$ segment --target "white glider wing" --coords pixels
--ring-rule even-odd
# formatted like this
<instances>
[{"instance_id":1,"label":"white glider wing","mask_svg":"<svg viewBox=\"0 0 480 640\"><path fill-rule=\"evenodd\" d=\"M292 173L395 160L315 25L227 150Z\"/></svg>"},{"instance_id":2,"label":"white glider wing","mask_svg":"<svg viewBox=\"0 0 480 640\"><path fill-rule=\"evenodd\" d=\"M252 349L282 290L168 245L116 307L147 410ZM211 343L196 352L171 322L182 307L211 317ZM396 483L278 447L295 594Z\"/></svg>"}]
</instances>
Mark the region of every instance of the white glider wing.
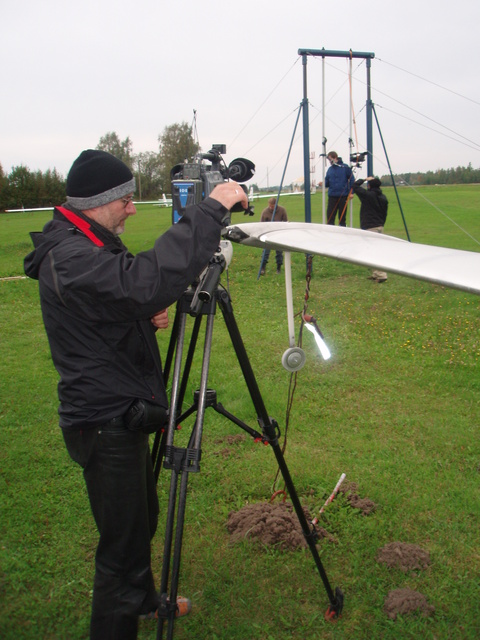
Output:
<instances>
[{"instance_id":1,"label":"white glider wing","mask_svg":"<svg viewBox=\"0 0 480 640\"><path fill-rule=\"evenodd\" d=\"M310 223L280 222L268 222L266 223L246 223L229 226L226 231L226 238L234 242L264 249L275 249L320 255L351 263L379 269L455 288L480 295L480 253L413 243L390 236L352 228Z\"/></svg>"}]
</instances>

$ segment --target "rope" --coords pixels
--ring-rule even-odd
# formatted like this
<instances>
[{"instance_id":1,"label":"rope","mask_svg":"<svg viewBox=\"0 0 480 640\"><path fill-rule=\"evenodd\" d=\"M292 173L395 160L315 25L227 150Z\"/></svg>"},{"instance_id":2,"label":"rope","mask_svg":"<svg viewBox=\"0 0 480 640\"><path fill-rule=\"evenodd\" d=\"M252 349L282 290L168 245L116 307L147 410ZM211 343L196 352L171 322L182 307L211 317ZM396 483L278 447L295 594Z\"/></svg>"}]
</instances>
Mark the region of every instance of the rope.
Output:
<instances>
[{"instance_id":1,"label":"rope","mask_svg":"<svg viewBox=\"0 0 480 640\"><path fill-rule=\"evenodd\" d=\"M354 127L355 137L355 148L358 153L358 136L356 124L355 111L353 101L352 75L351 70L351 63L349 66L349 72L348 76L349 84L350 102L352 111L352 122ZM350 64L353 59L351 48L350 50Z\"/></svg>"},{"instance_id":2,"label":"rope","mask_svg":"<svg viewBox=\"0 0 480 640\"><path fill-rule=\"evenodd\" d=\"M348 192L347 196L339 196L337 201L330 214L327 219L327 224L329 224L331 220L335 217L339 203L341 198L344 197L346 198L345 202L339 217L339 222L341 222L345 214L348 204L350 196L353 192L353 188L350 188L349 192Z\"/></svg>"},{"instance_id":3,"label":"rope","mask_svg":"<svg viewBox=\"0 0 480 640\"><path fill-rule=\"evenodd\" d=\"M408 74L420 79L437 87L464 99L480 106L480 102L437 83L400 67L387 61L377 57L376 56L375 60L383 63L393 67Z\"/></svg>"},{"instance_id":4,"label":"rope","mask_svg":"<svg viewBox=\"0 0 480 640\"><path fill-rule=\"evenodd\" d=\"M473 241L480 246L480 241L472 235L465 229L448 215L434 203L429 199L420 191L406 181L404 180L405 184L419 196L425 200L429 204L459 229Z\"/></svg>"},{"instance_id":5,"label":"rope","mask_svg":"<svg viewBox=\"0 0 480 640\"><path fill-rule=\"evenodd\" d=\"M229 144L229 147L233 145L253 119L266 103L283 81L293 68L299 62L300 58L296 58L295 61L284 75L278 82L260 105L233 139ZM247 156L248 152L247 150L246 154ZM258 144L259 140L256 144Z\"/></svg>"}]
</instances>

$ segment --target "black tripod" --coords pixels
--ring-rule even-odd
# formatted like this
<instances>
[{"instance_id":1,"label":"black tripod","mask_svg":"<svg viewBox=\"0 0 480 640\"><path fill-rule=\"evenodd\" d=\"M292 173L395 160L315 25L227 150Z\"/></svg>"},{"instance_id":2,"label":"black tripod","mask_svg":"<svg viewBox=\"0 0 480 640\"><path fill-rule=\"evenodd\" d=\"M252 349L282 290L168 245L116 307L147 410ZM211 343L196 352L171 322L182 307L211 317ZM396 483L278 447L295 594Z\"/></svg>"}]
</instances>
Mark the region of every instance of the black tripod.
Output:
<instances>
[{"instance_id":1,"label":"black tripod","mask_svg":"<svg viewBox=\"0 0 480 640\"><path fill-rule=\"evenodd\" d=\"M160 590L160 601L157 640L162 640L165 622L167 622L167 639L173 638L175 615L188 480L189 472L200 472L201 444L205 411L209 406L226 417L253 437L269 444L273 450L304 535L327 593L330 604L325 615L329 620L340 616L343 606L343 593L338 587L333 591L319 556L316 546L318 534L314 526L308 523L297 494L278 441L279 433L278 424L268 415L244 346L233 312L230 296L227 291L218 285L223 267L216 262L210 266L204 279L195 290L188 290L178 302L163 375L168 379L171 364L174 358L169 427L163 434L157 433L152 451L155 473L158 480L163 457L163 466L171 470L171 476ZM255 409L261 434L230 413L217 401L216 392L207 387L214 319L217 306L221 309L229 334ZM206 326L200 387L195 393L193 405L180 416L177 409L182 405L202 320L206 316ZM186 448L175 447L173 441L177 424L195 412L196 419ZM195 317L189 348L181 376L187 315Z\"/></svg>"}]
</instances>

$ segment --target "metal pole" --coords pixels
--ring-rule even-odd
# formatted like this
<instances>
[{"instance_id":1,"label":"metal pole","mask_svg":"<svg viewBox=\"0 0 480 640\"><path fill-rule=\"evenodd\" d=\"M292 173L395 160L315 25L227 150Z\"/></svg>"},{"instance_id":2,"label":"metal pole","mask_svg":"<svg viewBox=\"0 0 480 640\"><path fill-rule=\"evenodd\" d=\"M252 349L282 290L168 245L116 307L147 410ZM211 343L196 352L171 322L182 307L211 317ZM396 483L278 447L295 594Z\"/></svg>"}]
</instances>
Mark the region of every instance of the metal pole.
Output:
<instances>
[{"instance_id":1,"label":"metal pole","mask_svg":"<svg viewBox=\"0 0 480 640\"><path fill-rule=\"evenodd\" d=\"M322 142L323 148L322 171L322 223L325 224L326 222L326 201L325 178L325 171L326 155L327 153L326 148L326 144L327 140L325 136L325 56L322 59Z\"/></svg>"},{"instance_id":2,"label":"metal pole","mask_svg":"<svg viewBox=\"0 0 480 640\"><path fill-rule=\"evenodd\" d=\"M303 98L302 102L303 112L303 131L304 153L304 186L305 208L305 222L310 223L311 221L311 205L310 182L310 160L309 137L309 117L307 91L307 58L305 54L302 59L303 69Z\"/></svg>"},{"instance_id":3,"label":"metal pole","mask_svg":"<svg viewBox=\"0 0 480 640\"><path fill-rule=\"evenodd\" d=\"M352 148L353 136L353 121L352 98L352 61L353 59L350 55L349 66L349 87L350 91L349 110L349 149L348 162L350 162L350 153ZM350 227L353 227L353 200L350 200L346 203L349 210L349 215Z\"/></svg>"},{"instance_id":4,"label":"metal pole","mask_svg":"<svg viewBox=\"0 0 480 640\"><path fill-rule=\"evenodd\" d=\"M320 56L324 59L326 57L362 58L367 60L367 85L368 89L367 106L367 133L368 169L369 175L373 175L373 153L372 130L372 111L370 79L370 75L371 59L375 57L375 54L371 52L337 51L327 50L324 48L320 50L308 49L298 49L298 55L302 55L303 73L303 117L304 139L304 178L305 188L309 184L309 158L310 154L309 145L309 128L306 67L307 63L307 56ZM311 222L311 207L310 190L306 188L305 191L305 222ZM323 207L325 211L324 198L324 187L323 190Z\"/></svg>"},{"instance_id":5,"label":"metal pole","mask_svg":"<svg viewBox=\"0 0 480 640\"><path fill-rule=\"evenodd\" d=\"M405 218L402 206L400 200L394 177L385 145L383 137L378 120L375 108L373 105L373 114L374 114L378 130L384 151L393 185L401 214L408 241L411 241Z\"/></svg>"},{"instance_id":6,"label":"metal pole","mask_svg":"<svg viewBox=\"0 0 480 640\"><path fill-rule=\"evenodd\" d=\"M328 50L324 49L319 50L309 49L298 49L298 55L308 55L320 57L325 57L362 58L370 59L375 57L375 54L371 52L366 52L344 51L338 51Z\"/></svg>"},{"instance_id":7,"label":"metal pole","mask_svg":"<svg viewBox=\"0 0 480 640\"><path fill-rule=\"evenodd\" d=\"M369 176L374 176L373 165L373 146L372 123L372 111L371 88L371 79L370 77L371 61L368 57L366 62L367 72L367 92L366 115L367 139L367 149L368 153L367 160L367 171Z\"/></svg>"}]
</instances>

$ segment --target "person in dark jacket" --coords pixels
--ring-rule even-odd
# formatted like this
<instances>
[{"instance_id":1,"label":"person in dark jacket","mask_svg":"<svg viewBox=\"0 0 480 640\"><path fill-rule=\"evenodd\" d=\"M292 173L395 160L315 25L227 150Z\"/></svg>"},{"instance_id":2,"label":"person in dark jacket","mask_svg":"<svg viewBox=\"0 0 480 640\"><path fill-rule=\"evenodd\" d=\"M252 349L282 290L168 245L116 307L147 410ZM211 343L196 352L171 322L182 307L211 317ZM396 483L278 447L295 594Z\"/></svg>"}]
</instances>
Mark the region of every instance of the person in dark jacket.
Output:
<instances>
[{"instance_id":1,"label":"person in dark jacket","mask_svg":"<svg viewBox=\"0 0 480 640\"><path fill-rule=\"evenodd\" d=\"M136 212L132 199L136 182L129 168L111 154L96 150L85 150L73 163L66 181L67 203L54 209L53 219L46 224L42 232L32 234L35 249L25 259L25 273L38 280L42 313L54 364L59 374L59 421L67 449L73 460L81 465L93 514L99 533L96 555L90 634L91 640L131 640L137 637L138 616L151 614L159 607L150 562L150 542L156 530L159 508L149 448L149 430L156 430L166 419L168 405L155 331L168 325L167 308L177 300L202 271L218 248L222 228L229 223L229 210L238 202L247 207L247 197L239 184L232 182L219 184L203 202L187 208L181 220L155 241L153 248L133 256L119 238L127 219ZM135 431L131 417L142 415L147 409L156 415L154 429L140 421ZM180 604L188 609L188 601L183 598Z\"/></svg>"},{"instance_id":2,"label":"person in dark jacket","mask_svg":"<svg viewBox=\"0 0 480 640\"><path fill-rule=\"evenodd\" d=\"M286 210L283 206L279 205L276 197L271 197L268 202L268 206L262 211L260 222L269 222L273 221L278 222L288 222L288 218ZM265 275L270 253L270 249L265 249L262 255L260 267L260 275ZM276 273L280 275L283 262L283 252L279 250L275 251L276 269Z\"/></svg>"},{"instance_id":3,"label":"person in dark jacket","mask_svg":"<svg viewBox=\"0 0 480 640\"><path fill-rule=\"evenodd\" d=\"M367 177L367 190L361 185L366 181L362 179L356 180L353 186L353 191L359 198L361 202L360 211L360 225L361 229L379 233L383 233L383 229L386 221L388 209L388 200L380 188L382 183L378 178L372 177ZM369 278L376 282L381 283L387 281L387 273L379 270L374 270Z\"/></svg>"},{"instance_id":4,"label":"person in dark jacket","mask_svg":"<svg viewBox=\"0 0 480 640\"><path fill-rule=\"evenodd\" d=\"M331 165L326 173L325 180L325 186L328 190L327 217L327 224L334 225L338 213L339 226L346 226L347 211L347 206L354 180L352 169L341 160L335 151L330 151L327 156Z\"/></svg>"}]
</instances>

